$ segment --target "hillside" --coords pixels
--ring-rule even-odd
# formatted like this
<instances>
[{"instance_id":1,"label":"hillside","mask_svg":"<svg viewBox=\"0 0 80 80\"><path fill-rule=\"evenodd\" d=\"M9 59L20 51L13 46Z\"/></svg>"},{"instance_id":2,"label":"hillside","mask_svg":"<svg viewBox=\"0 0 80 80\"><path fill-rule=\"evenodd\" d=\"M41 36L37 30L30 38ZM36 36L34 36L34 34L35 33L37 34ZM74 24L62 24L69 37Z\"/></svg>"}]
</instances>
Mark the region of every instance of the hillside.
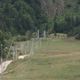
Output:
<instances>
[{"instance_id":1,"label":"hillside","mask_svg":"<svg viewBox=\"0 0 80 80\"><path fill-rule=\"evenodd\" d=\"M17 38L17 40L24 40L29 39L33 36L36 36L35 31L36 33L38 29L40 32L40 36L42 36L44 29L47 33L47 35L55 33L56 36L56 33L64 33L69 35L67 36L72 36L76 38L76 39L80 39L80 1L78 0L0 0L0 44L2 44L4 45L3 49L4 49L3 51L5 52L5 47L9 47L9 44L10 46L13 39L13 36L16 36ZM22 35L20 36L17 35ZM1 50L0 52L1 54ZM5 56L4 54L3 56Z\"/></svg>"},{"instance_id":2,"label":"hillside","mask_svg":"<svg viewBox=\"0 0 80 80\"><path fill-rule=\"evenodd\" d=\"M79 28L80 24L79 25L80 21L80 1L78 0L73 0L75 1L71 0L33 0L35 1L31 0L7 0L9 1L4 0L0 0L0 28L2 31L11 32L13 35L18 34L24 34L28 31L33 32L37 31L39 29L41 31L45 30L45 28L48 33L56 32L61 33L73 34L78 33L79 33L80 30ZM71 32L72 30L73 32L73 33ZM76 28L77 26L77 30ZM78 29L79 31L77 31Z\"/></svg>"},{"instance_id":3,"label":"hillside","mask_svg":"<svg viewBox=\"0 0 80 80\"><path fill-rule=\"evenodd\" d=\"M23 60L14 61L11 65L10 64L7 70L2 77L3 80L80 80L80 53L80 42L76 40L67 40L53 39L55 40L51 40L43 41L41 47L42 48L37 49L35 53L30 57L28 57Z\"/></svg>"},{"instance_id":4,"label":"hillside","mask_svg":"<svg viewBox=\"0 0 80 80\"><path fill-rule=\"evenodd\" d=\"M38 28L39 28L41 24L45 22L45 21L42 11L40 7L41 6L39 1L37 0L32 1L34 0L7 0L9 1L4 0L0 0L0 29L4 31L11 32L13 34L19 33L20 34L25 34L25 32L29 31L27 30L34 31Z\"/></svg>"},{"instance_id":5,"label":"hillside","mask_svg":"<svg viewBox=\"0 0 80 80\"><path fill-rule=\"evenodd\" d=\"M45 80L80 80L80 0L0 0L0 74L0 80ZM12 63L7 67L7 63L8 62L5 62L10 60ZM22 60L17 60L20 59Z\"/></svg>"}]
</instances>

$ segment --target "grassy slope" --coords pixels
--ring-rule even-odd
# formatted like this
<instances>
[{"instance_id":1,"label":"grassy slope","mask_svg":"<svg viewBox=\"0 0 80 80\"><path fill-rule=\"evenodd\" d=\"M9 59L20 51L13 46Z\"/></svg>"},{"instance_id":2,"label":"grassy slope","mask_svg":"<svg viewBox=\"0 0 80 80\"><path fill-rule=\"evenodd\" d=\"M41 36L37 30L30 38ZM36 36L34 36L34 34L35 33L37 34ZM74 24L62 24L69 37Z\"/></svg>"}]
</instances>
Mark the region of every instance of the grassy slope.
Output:
<instances>
[{"instance_id":1,"label":"grassy slope","mask_svg":"<svg viewBox=\"0 0 80 80\"><path fill-rule=\"evenodd\" d=\"M48 40L50 41L46 41L44 42L43 40L42 46L39 50L35 52L35 53L32 57L28 58L27 58L23 60L18 61L10 65L7 71L9 71L9 69L13 69L10 73L6 74L3 76L3 80L80 80L80 52L79 54L80 50L80 43L79 41L61 40ZM72 55L69 55L70 54Z\"/></svg>"}]
</instances>

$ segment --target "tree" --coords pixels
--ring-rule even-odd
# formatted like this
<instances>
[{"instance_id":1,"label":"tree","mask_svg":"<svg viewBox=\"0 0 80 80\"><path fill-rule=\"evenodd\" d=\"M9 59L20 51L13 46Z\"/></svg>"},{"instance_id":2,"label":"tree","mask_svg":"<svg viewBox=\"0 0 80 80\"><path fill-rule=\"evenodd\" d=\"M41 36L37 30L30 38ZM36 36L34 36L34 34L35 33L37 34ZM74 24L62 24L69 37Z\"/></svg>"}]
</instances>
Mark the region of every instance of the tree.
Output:
<instances>
[{"instance_id":1,"label":"tree","mask_svg":"<svg viewBox=\"0 0 80 80\"><path fill-rule=\"evenodd\" d=\"M10 42L9 41L11 40L9 40L11 36L9 33L4 32L0 31L0 57L6 58L5 57L7 56L8 50L10 46Z\"/></svg>"}]
</instances>

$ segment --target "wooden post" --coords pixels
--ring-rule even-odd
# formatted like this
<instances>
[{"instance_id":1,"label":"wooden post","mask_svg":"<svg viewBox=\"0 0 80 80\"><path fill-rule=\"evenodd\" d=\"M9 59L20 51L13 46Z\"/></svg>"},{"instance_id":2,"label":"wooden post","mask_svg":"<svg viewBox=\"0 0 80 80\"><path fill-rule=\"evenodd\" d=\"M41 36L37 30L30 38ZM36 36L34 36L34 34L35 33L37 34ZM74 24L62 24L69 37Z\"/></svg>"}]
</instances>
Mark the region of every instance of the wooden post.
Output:
<instances>
[{"instance_id":1,"label":"wooden post","mask_svg":"<svg viewBox=\"0 0 80 80\"><path fill-rule=\"evenodd\" d=\"M34 53L34 51L33 46L34 48L33 44L33 40L32 38L31 46L30 55L33 55Z\"/></svg>"},{"instance_id":2,"label":"wooden post","mask_svg":"<svg viewBox=\"0 0 80 80\"><path fill-rule=\"evenodd\" d=\"M44 39L46 39L46 32L45 29L43 35Z\"/></svg>"},{"instance_id":3,"label":"wooden post","mask_svg":"<svg viewBox=\"0 0 80 80\"><path fill-rule=\"evenodd\" d=\"M37 39L39 39L40 35L39 37L39 31L38 29L37 35Z\"/></svg>"}]
</instances>

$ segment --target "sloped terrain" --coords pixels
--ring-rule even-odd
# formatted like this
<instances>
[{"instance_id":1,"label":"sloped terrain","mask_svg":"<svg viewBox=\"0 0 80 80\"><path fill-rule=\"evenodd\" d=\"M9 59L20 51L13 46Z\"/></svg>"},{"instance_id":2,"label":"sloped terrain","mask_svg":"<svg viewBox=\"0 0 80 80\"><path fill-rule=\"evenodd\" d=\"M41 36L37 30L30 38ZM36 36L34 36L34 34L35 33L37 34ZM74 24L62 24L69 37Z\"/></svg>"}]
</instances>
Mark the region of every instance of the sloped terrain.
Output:
<instances>
[{"instance_id":1,"label":"sloped terrain","mask_svg":"<svg viewBox=\"0 0 80 80\"><path fill-rule=\"evenodd\" d=\"M80 42L79 41L69 40L49 40L44 42L42 42L42 48L38 49L33 56L25 58L24 60L20 60L16 62L13 62L9 67L3 76L3 80L79 80L80 78L80 68L79 70L80 66L80 44L79 46ZM6 74L6 72L7 72L9 73Z\"/></svg>"}]
</instances>

